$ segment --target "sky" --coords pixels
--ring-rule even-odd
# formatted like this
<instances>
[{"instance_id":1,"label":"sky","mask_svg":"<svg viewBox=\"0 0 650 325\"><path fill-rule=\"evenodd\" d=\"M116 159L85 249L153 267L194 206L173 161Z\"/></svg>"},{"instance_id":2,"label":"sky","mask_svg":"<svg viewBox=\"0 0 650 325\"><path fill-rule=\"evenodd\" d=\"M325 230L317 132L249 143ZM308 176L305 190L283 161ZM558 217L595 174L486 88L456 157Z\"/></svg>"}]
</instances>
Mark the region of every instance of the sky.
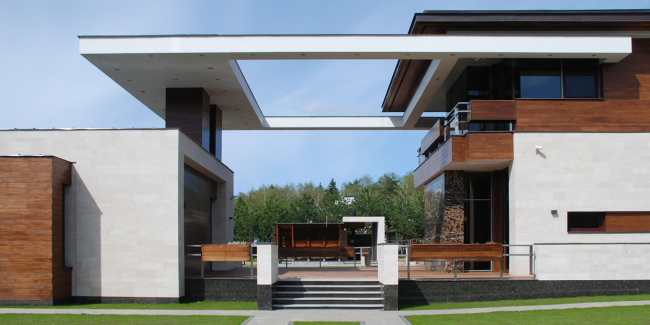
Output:
<instances>
[{"instance_id":1,"label":"sky","mask_svg":"<svg viewBox=\"0 0 650 325\"><path fill-rule=\"evenodd\" d=\"M78 54L78 35L233 34L406 34L415 13L427 10L517 10L620 9L650 9L650 1L602 0L488 1L337 1L275 1L219 0L151 1L65 1L0 0L0 129L27 128L100 128L163 127L165 122ZM375 180L388 171L403 175L417 167L416 151L426 131L275 131L224 131L222 161L235 172L235 193L246 192L264 185L312 182L326 186L332 178L340 185L367 174ZM334 115L381 116L381 105L396 64L395 60L357 61L238 61L262 111L267 116Z\"/></svg>"}]
</instances>

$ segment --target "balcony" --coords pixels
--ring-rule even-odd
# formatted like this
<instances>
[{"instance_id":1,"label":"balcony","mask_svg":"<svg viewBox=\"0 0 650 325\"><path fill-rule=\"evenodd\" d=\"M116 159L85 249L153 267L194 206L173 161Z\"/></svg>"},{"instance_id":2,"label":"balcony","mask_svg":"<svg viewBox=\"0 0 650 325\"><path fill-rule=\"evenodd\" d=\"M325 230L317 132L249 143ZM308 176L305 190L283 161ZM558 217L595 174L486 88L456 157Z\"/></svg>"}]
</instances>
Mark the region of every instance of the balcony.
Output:
<instances>
[{"instance_id":1,"label":"balcony","mask_svg":"<svg viewBox=\"0 0 650 325\"><path fill-rule=\"evenodd\" d=\"M415 171L415 187L421 189L427 183L439 175L445 170L489 171L507 168L513 157L513 134L516 112L513 101L473 101L469 103L458 103L451 111L444 120L439 120L423 139L419 151L419 166Z\"/></svg>"}]
</instances>

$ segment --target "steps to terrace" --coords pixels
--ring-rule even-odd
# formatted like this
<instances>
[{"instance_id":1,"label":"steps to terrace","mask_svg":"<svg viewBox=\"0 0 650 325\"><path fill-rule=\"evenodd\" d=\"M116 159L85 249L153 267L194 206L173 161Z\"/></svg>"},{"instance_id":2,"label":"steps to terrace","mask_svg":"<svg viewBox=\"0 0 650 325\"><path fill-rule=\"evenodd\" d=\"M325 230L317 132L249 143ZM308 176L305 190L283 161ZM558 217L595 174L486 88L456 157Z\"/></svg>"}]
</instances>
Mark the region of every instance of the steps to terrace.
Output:
<instances>
[{"instance_id":1,"label":"steps to terrace","mask_svg":"<svg viewBox=\"0 0 650 325\"><path fill-rule=\"evenodd\" d=\"M273 287L273 309L384 309L383 292L383 285L376 281L314 281L280 280Z\"/></svg>"}]
</instances>

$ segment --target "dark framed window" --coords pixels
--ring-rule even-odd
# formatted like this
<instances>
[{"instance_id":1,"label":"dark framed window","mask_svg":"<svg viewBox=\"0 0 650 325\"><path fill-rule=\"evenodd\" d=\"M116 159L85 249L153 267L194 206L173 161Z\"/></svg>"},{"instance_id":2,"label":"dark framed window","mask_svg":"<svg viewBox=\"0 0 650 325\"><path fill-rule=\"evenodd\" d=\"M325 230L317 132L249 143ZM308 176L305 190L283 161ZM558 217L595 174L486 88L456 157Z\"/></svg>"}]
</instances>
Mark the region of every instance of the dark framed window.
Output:
<instances>
[{"instance_id":1,"label":"dark framed window","mask_svg":"<svg viewBox=\"0 0 650 325\"><path fill-rule=\"evenodd\" d=\"M598 98L599 61L595 59L563 59L563 66L564 88L564 98Z\"/></svg>"},{"instance_id":2,"label":"dark framed window","mask_svg":"<svg viewBox=\"0 0 650 325\"><path fill-rule=\"evenodd\" d=\"M567 217L567 232L605 232L605 222L606 212L568 212Z\"/></svg>"},{"instance_id":3,"label":"dark framed window","mask_svg":"<svg viewBox=\"0 0 650 325\"><path fill-rule=\"evenodd\" d=\"M521 59L518 66L519 70L519 86L521 98L562 98L562 63L560 59Z\"/></svg>"}]
</instances>

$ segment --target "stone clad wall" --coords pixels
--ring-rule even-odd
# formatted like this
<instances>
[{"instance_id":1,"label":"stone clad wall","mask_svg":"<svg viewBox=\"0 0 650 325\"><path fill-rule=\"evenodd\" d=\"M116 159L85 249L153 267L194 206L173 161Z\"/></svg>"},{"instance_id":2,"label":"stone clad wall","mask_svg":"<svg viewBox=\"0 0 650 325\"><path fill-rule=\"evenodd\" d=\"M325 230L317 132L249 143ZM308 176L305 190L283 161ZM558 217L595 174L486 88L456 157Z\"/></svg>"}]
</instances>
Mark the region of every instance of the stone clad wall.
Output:
<instances>
[{"instance_id":1,"label":"stone clad wall","mask_svg":"<svg viewBox=\"0 0 650 325\"><path fill-rule=\"evenodd\" d=\"M462 171L445 171L444 173L425 186L425 243L430 244L462 244L464 241L464 204L463 200L464 192L464 177ZM433 262L428 264L433 268L440 271L445 270L451 272L452 268L451 262Z\"/></svg>"}]
</instances>

